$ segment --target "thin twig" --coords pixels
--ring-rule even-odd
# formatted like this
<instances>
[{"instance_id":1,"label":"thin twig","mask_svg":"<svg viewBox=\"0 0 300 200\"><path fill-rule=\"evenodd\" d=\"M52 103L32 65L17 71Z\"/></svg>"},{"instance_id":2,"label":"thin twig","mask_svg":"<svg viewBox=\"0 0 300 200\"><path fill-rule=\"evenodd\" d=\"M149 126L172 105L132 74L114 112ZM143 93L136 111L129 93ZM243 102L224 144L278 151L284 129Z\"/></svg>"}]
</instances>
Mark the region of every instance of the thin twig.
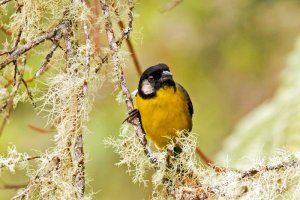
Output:
<instances>
[{"instance_id":1,"label":"thin twig","mask_svg":"<svg viewBox=\"0 0 300 200\"><path fill-rule=\"evenodd\" d=\"M66 31L63 37L64 37L65 44L66 50L66 52L67 70L70 70L72 65L74 61L72 60L74 53L74 51L72 47L72 42L71 38L72 32L71 34L71 29L72 28L68 27L67 26ZM70 23L69 23L70 25L72 24Z\"/></svg>"},{"instance_id":2,"label":"thin twig","mask_svg":"<svg viewBox=\"0 0 300 200\"><path fill-rule=\"evenodd\" d=\"M86 65L87 75L89 74L90 68L90 57L91 43L90 39L89 30L87 22L87 20L84 20L84 25L83 25L86 42L86 51L85 55L86 61ZM82 1L85 6L87 6L86 2L87 1L83 0Z\"/></svg>"},{"instance_id":3,"label":"thin twig","mask_svg":"<svg viewBox=\"0 0 300 200\"><path fill-rule=\"evenodd\" d=\"M33 78L34 79L38 78L40 76L48 69L47 65L50 61L51 57L52 59L53 54L57 48L58 46L58 41L54 40L52 45L48 53L44 59L44 60L39 68L35 74Z\"/></svg>"},{"instance_id":4,"label":"thin twig","mask_svg":"<svg viewBox=\"0 0 300 200\"><path fill-rule=\"evenodd\" d=\"M16 50L16 49L18 45L19 44L23 29L21 28L23 27L20 27L16 38L14 42L10 51L5 51L0 53L0 56L7 54L9 54Z\"/></svg>"},{"instance_id":5,"label":"thin twig","mask_svg":"<svg viewBox=\"0 0 300 200\"><path fill-rule=\"evenodd\" d=\"M13 107L13 102L14 98L16 95L20 85L21 81L21 80L23 77L24 70L21 71L21 74L18 69L17 62L15 61L13 61L14 67L14 75L13 88L11 93L10 94L10 95L4 104L1 109L1 112L5 111L4 115L3 120L0 127L0 137L2 133L9 117ZM25 64L26 58L23 59L23 64Z\"/></svg>"},{"instance_id":6,"label":"thin twig","mask_svg":"<svg viewBox=\"0 0 300 200\"><path fill-rule=\"evenodd\" d=\"M30 89L29 89L27 84L25 80L22 78L21 80L24 85L26 89L27 94L30 100L31 100L31 104L32 104L35 109L36 107L36 105L33 99L32 93L31 93Z\"/></svg>"},{"instance_id":7,"label":"thin twig","mask_svg":"<svg viewBox=\"0 0 300 200\"><path fill-rule=\"evenodd\" d=\"M51 168L47 171L45 171L42 169L38 170L35 176L32 180L30 180L26 187L19 193L12 198L11 200L21 200L28 196L31 190L32 191L34 187L36 187L39 182L41 182L40 177L43 177L45 174L50 173L51 173L51 171L56 169L60 162L60 160L56 155L49 160L49 163L50 165L52 161L54 163Z\"/></svg>"},{"instance_id":8,"label":"thin twig","mask_svg":"<svg viewBox=\"0 0 300 200\"><path fill-rule=\"evenodd\" d=\"M240 179L246 178L248 177L252 177L260 173L262 173L268 171L278 170L291 167L296 167L300 166L300 161L296 160L295 161L291 161L278 164L279 165L269 166L263 166L257 169L252 169L243 173Z\"/></svg>"},{"instance_id":9,"label":"thin twig","mask_svg":"<svg viewBox=\"0 0 300 200\"><path fill-rule=\"evenodd\" d=\"M173 9L177 6L183 2L183 0L173 0L169 2L167 3L169 4L165 5L165 6L162 10L161 12L164 13Z\"/></svg>"},{"instance_id":10,"label":"thin twig","mask_svg":"<svg viewBox=\"0 0 300 200\"><path fill-rule=\"evenodd\" d=\"M25 161L29 161L41 158L40 156L31 156L30 158L30 156L26 158L18 161L18 163L25 162ZM0 164L0 168L2 168L6 166L2 164L1 166Z\"/></svg>"},{"instance_id":11,"label":"thin twig","mask_svg":"<svg viewBox=\"0 0 300 200\"><path fill-rule=\"evenodd\" d=\"M13 44L12 48L9 53L11 53L16 50L17 47L20 41L23 30L23 29L24 28L20 27L16 38Z\"/></svg>"},{"instance_id":12,"label":"thin twig","mask_svg":"<svg viewBox=\"0 0 300 200\"><path fill-rule=\"evenodd\" d=\"M0 0L0 6L5 4L11 1L12 0Z\"/></svg>"},{"instance_id":13,"label":"thin twig","mask_svg":"<svg viewBox=\"0 0 300 200\"><path fill-rule=\"evenodd\" d=\"M65 52L65 49L60 45L58 39L57 41L52 38L49 39L53 42L52 43L58 42L57 43L58 47L63 51Z\"/></svg>"},{"instance_id":14,"label":"thin twig","mask_svg":"<svg viewBox=\"0 0 300 200\"><path fill-rule=\"evenodd\" d=\"M27 184L2 184L0 187L1 190L12 190L10 189L16 190L27 186Z\"/></svg>"},{"instance_id":15,"label":"thin twig","mask_svg":"<svg viewBox=\"0 0 300 200\"><path fill-rule=\"evenodd\" d=\"M132 59L134 63L134 65L139 76L143 73L142 72L141 66L138 60L137 55L135 51L133 46L129 37L127 37L126 40L127 45ZM125 29L124 28L124 23L121 21L118 22L118 23L121 30Z\"/></svg>"},{"instance_id":16,"label":"thin twig","mask_svg":"<svg viewBox=\"0 0 300 200\"><path fill-rule=\"evenodd\" d=\"M53 54L56 50L59 45L58 46L58 41L54 40L52 40L56 43L53 43L48 53L45 57L44 60L41 65L37 71L34 76L27 79L23 79L23 81L27 84L31 82L39 77L43 74L49 69L48 64L49 63L51 58L52 58ZM13 83L13 80L7 80L8 82L5 86L4 84L4 88L6 88Z\"/></svg>"},{"instance_id":17,"label":"thin twig","mask_svg":"<svg viewBox=\"0 0 300 200\"><path fill-rule=\"evenodd\" d=\"M127 0L129 7L128 14L128 25L125 29L125 27L122 21L120 20L119 21L118 23L121 29L121 34L122 32L120 39L119 38L116 42L118 46L120 46L124 39L128 39L129 37L129 35L132 30L133 16L132 11L134 7L133 1L131 0ZM114 9L114 11L118 19L120 19L119 9L118 8L117 6L116 8L114 2L112 5Z\"/></svg>"},{"instance_id":18,"label":"thin twig","mask_svg":"<svg viewBox=\"0 0 300 200\"><path fill-rule=\"evenodd\" d=\"M137 71L140 76L141 74L141 67L139 63L135 52L133 48L133 46L130 40L129 39L129 35L132 29L133 16L132 13L133 7L134 9L133 2L130 0L128 0L129 5L128 20L128 27L124 28L124 24L121 28L120 24L119 24L122 33L120 38L117 40L116 41L117 46L121 46L123 42L124 39L126 39L127 44L133 60ZM103 64L108 62L109 53L108 52L105 56L101 57L100 56L101 62L97 68L95 69L95 73L99 73L98 72L101 68ZM115 7L115 12L118 17L118 14L119 16L118 11ZM120 20L118 23L122 23Z\"/></svg>"},{"instance_id":19,"label":"thin twig","mask_svg":"<svg viewBox=\"0 0 300 200\"><path fill-rule=\"evenodd\" d=\"M53 128L51 128L47 129L34 126L30 124L26 125L31 129L37 132L45 134L46 133L52 133L56 130Z\"/></svg>"},{"instance_id":20,"label":"thin twig","mask_svg":"<svg viewBox=\"0 0 300 200\"><path fill-rule=\"evenodd\" d=\"M39 182L39 178L38 177L40 176L36 176L34 180L29 182L29 183L24 190L23 190L18 194L14 196L11 200L15 200L19 199L21 200L28 195L28 194L35 185Z\"/></svg>"},{"instance_id":21,"label":"thin twig","mask_svg":"<svg viewBox=\"0 0 300 200\"><path fill-rule=\"evenodd\" d=\"M40 156L31 156L33 157L29 157L28 156L27 161L38 159L42 157Z\"/></svg>"},{"instance_id":22,"label":"thin twig","mask_svg":"<svg viewBox=\"0 0 300 200\"><path fill-rule=\"evenodd\" d=\"M283 162L282 163L275 165L270 166L268 165L259 167L255 169L251 169L243 172L241 171L233 170L233 171L238 173L241 175L238 179L237 181L239 182L243 179L248 179L246 178L253 179L257 178L259 179L263 173L271 171L284 170L291 168L300 167L300 160L295 160L291 161ZM236 196L228 196L228 194L221 192L220 189L227 186L231 183L226 182L225 184L220 185L206 188L210 193L224 197L226 199L240 199L243 195L249 191L247 185L241 185L241 189L240 193L235 195Z\"/></svg>"},{"instance_id":23,"label":"thin twig","mask_svg":"<svg viewBox=\"0 0 300 200\"><path fill-rule=\"evenodd\" d=\"M103 57L101 57L99 56L101 60L101 62L99 64L95 69L95 73L98 73L104 63L108 63L108 57L109 57L108 53Z\"/></svg>"}]
</instances>

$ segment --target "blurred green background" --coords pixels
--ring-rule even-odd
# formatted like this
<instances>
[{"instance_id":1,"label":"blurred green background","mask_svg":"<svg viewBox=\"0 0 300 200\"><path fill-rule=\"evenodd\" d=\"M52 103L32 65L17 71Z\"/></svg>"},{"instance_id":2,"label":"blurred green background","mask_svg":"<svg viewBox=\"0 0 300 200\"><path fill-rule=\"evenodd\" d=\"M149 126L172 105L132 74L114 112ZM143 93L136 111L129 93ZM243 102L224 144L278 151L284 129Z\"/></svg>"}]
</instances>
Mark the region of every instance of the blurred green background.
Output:
<instances>
[{"instance_id":1,"label":"blurred green background","mask_svg":"<svg viewBox=\"0 0 300 200\"><path fill-rule=\"evenodd\" d=\"M222 142L242 117L264 101L272 96L277 87L279 74L285 64L287 56L292 50L297 37L300 32L300 2L296 0L219 0L184 1L172 10L162 13L163 8L169 1L162 1L156 0L150 1L142 0L137 3L135 10L137 16L134 22L134 32L131 36L139 59L144 69L149 66L159 63L165 63L169 65L174 75L174 79L187 89L193 102L195 111L193 132L198 134L198 144L211 158L222 149ZM107 80L99 91L90 117L89 128L91 132L85 136L85 151L88 156L86 169L88 182L88 191L96 192L94 199L110 200L115 199L148 199L151 195L151 184L146 188L132 183L130 175L125 173L126 168L114 166L119 157L103 145L103 139L110 136L117 136L122 122L126 115L125 106L118 104L115 100L114 86ZM46 119L38 116L30 104L19 104L17 108L13 113L0 139L0 152L5 154L8 146L13 144L17 146L18 151L35 155L53 145L52 134L40 134L28 128L28 123L43 128ZM126 75L131 91L136 88L139 79L132 63L129 58L126 70ZM26 176L19 172L13 175L5 172L1 175L0 183L26 183ZM0 190L0 199L7 199L16 191L10 190ZM28 63L36 68L40 64L40 59L34 59ZM5 40L4 35L0 33L1 44Z\"/></svg>"}]
</instances>

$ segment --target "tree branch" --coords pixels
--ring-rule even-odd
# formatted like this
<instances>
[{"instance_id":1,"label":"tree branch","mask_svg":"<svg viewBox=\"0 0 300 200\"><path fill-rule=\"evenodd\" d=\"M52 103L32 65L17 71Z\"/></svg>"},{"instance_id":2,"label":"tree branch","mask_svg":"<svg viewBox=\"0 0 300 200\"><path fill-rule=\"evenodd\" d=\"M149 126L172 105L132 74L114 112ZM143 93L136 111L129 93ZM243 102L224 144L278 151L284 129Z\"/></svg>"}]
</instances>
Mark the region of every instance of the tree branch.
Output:
<instances>
[{"instance_id":1,"label":"tree branch","mask_svg":"<svg viewBox=\"0 0 300 200\"><path fill-rule=\"evenodd\" d=\"M50 159L48 164L51 164L51 161L53 164L49 170L45 171L41 169L36 173L35 177L31 180L29 182L25 188L20 192L14 196L11 200L21 200L26 197L28 197L29 192L33 190L34 186L35 188L40 181L41 183L40 177L43 177L45 173L46 174L50 174L54 169L55 171L60 162L60 159L56 156L55 156L51 159Z\"/></svg>"},{"instance_id":2,"label":"tree branch","mask_svg":"<svg viewBox=\"0 0 300 200\"><path fill-rule=\"evenodd\" d=\"M17 92L21 83L21 81L23 78L24 69L23 71L22 69L20 73L18 69L17 61L13 61L14 67L14 73L13 88L8 98L3 105L0 111L2 112L6 112L4 114L3 120L0 127L0 136L1 136L8 119L12 110L13 106L13 102L14 98L17 94ZM25 66L26 57L25 59L24 57L22 64L23 62L23 66Z\"/></svg>"},{"instance_id":3,"label":"tree branch","mask_svg":"<svg viewBox=\"0 0 300 200\"><path fill-rule=\"evenodd\" d=\"M137 55L135 51L131 41L129 37L129 35L126 39L126 42L132 59L137 72L139 76L142 74L142 69L137 57ZM124 29L124 23L121 21L119 21L118 24L121 30L123 31Z\"/></svg>"},{"instance_id":4,"label":"tree branch","mask_svg":"<svg viewBox=\"0 0 300 200\"><path fill-rule=\"evenodd\" d=\"M173 0L169 2L168 2L162 10L161 12L164 13L173 9L177 6L183 2L183 0Z\"/></svg>"},{"instance_id":5,"label":"tree branch","mask_svg":"<svg viewBox=\"0 0 300 200\"><path fill-rule=\"evenodd\" d=\"M1 190L9 189L13 189L16 190L27 186L27 184L2 184L0 187Z\"/></svg>"},{"instance_id":6,"label":"tree branch","mask_svg":"<svg viewBox=\"0 0 300 200\"><path fill-rule=\"evenodd\" d=\"M265 173L263 172L278 170L293 167L299 167L300 165L300 161L296 160L293 161L285 162L284 162L277 165L271 166L263 166L257 169L253 169L243 172L240 179L249 178L249 177L253 177L261 173Z\"/></svg>"},{"instance_id":7,"label":"tree branch","mask_svg":"<svg viewBox=\"0 0 300 200\"><path fill-rule=\"evenodd\" d=\"M34 77L31 79L33 79L35 79L42 75L45 71L47 71L48 68L47 65L50 61L51 57L52 59L53 54L57 48L58 46L58 41L56 40L54 40L49 52L48 53L45 58L41 65L37 71ZM27 82L29 80L31 80L29 79L25 81Z\"/></svg>"},{"instance_id":8,"label":"tree branch","mask_svg":"<svg viewBox=\"0 0 300 200\"><path fill-rule=\"evenodd\" d=\"M118 54L116 53L120 50L119 49L118 45L121 45L116 43L115 37L110 18L110 14L109 7L105 0L100 0L100 3L103 15L105 19L105 27L109 45L110 49L112 53L112 59L115 70L118 70L120 85L122 91L125 98L125 102L127 107L128 112L134 111L134 107L130 93L130 92L127 86L123 70L120 64L120 60ZM149 145L146 139L145 134L141 126L140 122L138 118L136 118L132 120L133 127L140 142L144 149L145 153L149 158L152 163L153 163L157 162L153 155ZM130 31L129 28L128 31Z\"/></svg>"},{"instance_id":9,"label":"tree branch","mask_svg":"<svg viewBox=\"0 0 300 200\"><path fill-rule=\"evenodd\" d=\"M0 0L0 6L5 4L11 1L12 0Z\"/></svg>"},{"instance_id":10,"label":"tree branch","mask_svg":"<svg viewBox=\"0 0 300 200\"><path fill-rule=\"evenodd\" d=\"M60 23L57 27L50 31L45 33L40 36L37 37L30 42L29 42L21 47L14 49L14 48L8 53L9 55L7 59L1 63L0 64L0 70L1 70L9 64L18 58L18 57L34 47L38 45L48 39L58 37L59 39L61 32L61 31L65 26L65 24L63 22L61 25Z\"/></svg>"}]
</instances>

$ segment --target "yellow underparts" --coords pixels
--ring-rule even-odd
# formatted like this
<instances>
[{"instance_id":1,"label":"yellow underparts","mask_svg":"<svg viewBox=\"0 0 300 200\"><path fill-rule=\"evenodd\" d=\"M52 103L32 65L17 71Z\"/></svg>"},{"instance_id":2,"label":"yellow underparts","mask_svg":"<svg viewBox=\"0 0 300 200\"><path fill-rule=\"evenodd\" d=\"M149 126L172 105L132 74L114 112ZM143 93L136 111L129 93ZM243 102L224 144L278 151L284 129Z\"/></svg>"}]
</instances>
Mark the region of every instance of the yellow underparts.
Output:
<instances>
[{"instance_id":1,"label":"yellow underparts","mask_svg":"<svg viewBox=\"0 0 300 200\"><path fill-rule=\"evenodd\" d=\"M170 141L170 140L176 136L177 131L186 130L191 130L192 126L192 120L188 110L188 102L186 97L178 86L175 92L173 87L166 87L161 88L156 92L157 94L154 98L144 99L137 95L136 100L136 106L140 113L141 117L142 125L146 134L147 138L151 140L157 148L164 148Z\"/></svg>"}]
</instances>

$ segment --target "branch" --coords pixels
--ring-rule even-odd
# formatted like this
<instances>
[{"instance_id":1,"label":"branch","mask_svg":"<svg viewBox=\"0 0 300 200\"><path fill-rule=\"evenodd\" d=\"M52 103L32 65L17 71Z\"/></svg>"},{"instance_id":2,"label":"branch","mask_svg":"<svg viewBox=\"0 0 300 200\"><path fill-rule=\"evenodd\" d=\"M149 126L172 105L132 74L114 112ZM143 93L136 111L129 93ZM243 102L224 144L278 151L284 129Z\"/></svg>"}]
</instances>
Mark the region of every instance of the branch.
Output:
<instances>
[{"instance_id":1,"label":"branch","mask_svg":"<svg viewBox=\"0 0 300 200\"><path fill-rule=\"evenodd\" d=\"M84 155L83 142L82 127L80 127L81 116L80 112L82 103L84 100L86 92L86 86L87 82L85 80L82 87L82 91L80 94L74 93L75 106L74 111L72 111L72 127L72 131L71 129L72 136L68 138L71 148L67 148L71 155L73 167L73 182L75 189L75 193L78 199L82 199L84 195L85 189L85 174ZM77 42L72 40L73 35L73 31L71 28L72 24L70 20L70 25L67 29L66 33L64 37L66 49L67 73L71 76L78 75L77 70L73 66L76 61L74 58L76 54L76 50L78 49ZM89 52L86 52L86 78L88 78L89 66ZM85 23L84 27L84 31L88 32L87 30L87 26ZM89 43L89 38L85 40Z\"/></svg>"},{"instance_id":2,"label":"branch","mask_svg":"<svg viewBox=\"0 0 300 200\"><path fill-rule=\"evenodd\" d=\"M118 54L117 54L119 50L118 44L116 42L115 37L110 18L110 13L109 8L106 2L106 0L100 0L100 3L103 15L105 19L105 27L109 45L110 49L112 53L112 59L115 70L119 70L120 75L119 73L120 86L122 91L125 98L125 102L127 107L128 112L134 111L134 107L130 93L130 92L127 86L123 70L120 64L120 60ZM146 139L145 134L141 126L141 124L138 118L136 118L132 120L132 122L133 126L140 143L143 146L145 153L149 158L151 163L155 163L157 161L156 160L153 155L149 145Z\"/></svg>"},{"instance_id":3,"label":"branch","mask_svg":"<svg viewBox=\"0 0 300 200\"><path fill-rule=\"evenodd\" d=\"M15 161L15 163L20 163L25 161L29 161L41 158L40 156L30 156L26 157L26 158ZM4 168L5 166L6 165L0 164L0 168Z\"/></svg>"},{"instance_id":4,"label":"branch","mask_svg":"<svg viewBox=\"0 0 300 200\"><path fill-rule=\"evenodd\" d=\"M86 40L85 39L86 45L86 52L85 57L87 74L89 74L90 68L90 55L91 43L90 39L89 30L87 23L86 19L85 21L84 19L84 26L83 24L85 38ZM82 0L82 3L87 7L86 1L84 0Z\"/></svg>"},{"instance_id":5,"label":"branch","mask_svg":"<svg viewBox=\"0 0 300 200\"><path fill-rule=\"evenodd\" d=\"M140 76L141 72L141 67L139 63L135 52L132 44L129 38L129 35L132 29L133 16L132 13L133 7L134 9L133 2L130 0L128 2L130 6L129 5L128 20L128 27L125 28L125 27L122 21L119 21L118 23L121 29L122 33L120 38L115 42L119 47L122 46L123 40L126 39L127 44L137 71ZM104 56L100 57L101 61L101 62L97 68L95 68L95 73L99 73L98 72L103 64L108 62L109 53L108 53ZM115 12L118 17L119 15L118 10L115 7ZM95 44L95 41L94 42Z\"/></svg>"},{"instance_id":6,"label":"branch","mask_svg":"<svg viewBox=\"0 0 300 200\"><path fill-rule=\"evenodd\" d=\"M57 36L59 39L61 32L61 31L65 26L65 24L63 22L61 25L60 23L57 27L50 31L45 33L40 36L37 37L30 42L29 42L21 47L14 49L10 52L8 57L4 62L0 63L0 70L1 70L9 64L18 58L18 57L34 47L47 40L51 38L55 38Z\"/></svg>"},{"instance_id":7,"label":"branch","mask_svg":"<svg viewBox=\"0 0 300 200\"><path fill-rule=\"evenodd\" d=\"M0 127L0 136L1 136L8 119L12 110L13 106L13 102L14 98L16 95L20 85L21 81L23 77L24 70L21 71L21 74L18 69L17 62L15 61L13 61L14 67L14 75L13 88L8 98L2 107L0 111L3 112L5 112L4 115L2 123ZM23 65L25 65L25 61L26 59L24 57L23 61Z\"/></svg>"},{"instance_id":8,"label":"branch","mask_svg":"<svg viewBox=\"0 0 300 200\"><path fill-rule=\"evenodd\" d=\"M132 44L130 39L129 36L126 39L126 41L128 48L130 52L131 57L133 61L137 72L139 76L143 73L142 72L141 66L138 60L137 55ZM124 29L124 23L121 21L118 22L118 23L121 30L123 31ZM132 17L132 14L131 15Z\"/></svg>"},{"instance_id":9,"label":"branch","mask_svg":"<svg viewBox=\"0 0 300 200\"><path fill-rule=\"evenodd\" d=\"M90 31L91 31L91 37L93 42L95 53L98 54L100 50L100 34L98 34L102 31L100 31L100 27L98 23L97 24L97 20L99 17L100 13L100 9L99 0L92 0L93 3L90 2L92 1L84 1L86 5L90 8L93 14L91 17L91 24L93 24ZM94 5L91 5L92 4Z\"/></svg>"},{"instance_id":10,"label":"branch","mask_svg":"<svg viewBox=\"0 0 300 200\"><path fill-rule=\"evenodd\" d=\"M277 165L271 166L263 166L257 169L252 169L248 171L242 173L242 175L240 179L249 178L249 177L253 177L261 173L265 173L263 172L285 169L291 167L299 167L300 165L300 161L296 160L294 161L284 162Z\"/></svg>"},{"instance_id":11,"label":"branch","mask_svg":"<svg viewBox=\"0 0 300 200\"><path fill-rule=\"evenodd\" d=\"M51 173L54 169L55 171L60 162L60 159L56 156L53 157L53 158L49 160L49 163L50 165L52 161L54 163L51 168L47 171L45 171L42 169L41 169L37 172L35 177L31 180L29 182L27 186L20 192L14 196L11 200L15 200L19 199L21 200L26 197L28 196L29 192L33 190L33 188L37 186L37 185L41 180L39 179L45 175L43 174Z\"/></svg>"},{"instance_id":12,"label":"branch","mask_svg":"<svg viewBox=\"0 0 300 200\"><path fill-rule=\"evenodd\" d=\"M46 134L48 133L52 133L56 130L53 128L46 129L44 128L40 128L30 124L26 125L31 129L39 133Z\"/></svg>"},{"instance_id":13,"label":"branch","mask_svg":"<svg viewBox=\"0 0 300 200\"><path fill-rule=\"evenodd\" d=\"M164 13L173 9L177 6L183 2L183 0L173 0L166 5L165 6L161 12Z\"/></svg>"},{"instance_id":14,"label":"branch","mask_svg":"<svg viewBox=\"0 0 300 200\"><path fill-rule=\"evenodd\" d=\"M11 1L12 0L0 0L0 6L5 4Z\"/></svg>"},{"instance_id":15,"label":"branch","mask_svg":"<svg viewBox=\"0 0 300 200\"><path fill-rule=\"evenodd\" d=\"M57 48L58 46L58 41L56 40L54 40L49 52L48 53L45 58L41 65L37 71L34 77L33 76L32 80L38 78L40 76L46 71L48 70L47 64L49 63L51 58L52 58L53 54ZM29 82L27 81L32 79L29 79L25 81L27 82Z\"/></svg>"},{"instance_id":16,"label":"branch","mask_svg":"<svg viewBox=\"0 0 300 200\"><path fill-rule=\"evenodd\" d=\"M22 78L21 80L24 85L26 89L27 94L30 100L32 105L33 105L34 108L36 108L36 105L33 99L32 93L31 93L30 89L29 89L27 84L25 80Z\"/></svg>"},{"instance_id":17,"label":"branch","mask_svg":"<svg viewBox=\"0 0 300 200\"><path fill-rule=\"evenodd\" d=\"M17 47L20 41L23 30L23 29L24 28L20 27L18 32L16 40L15 40L11 50L11 51L7 53L10 53L16 50Z\"/></svg>"},{"instance_id":18,"label":"branch","mask_svg":"<svg viewBox=\"0 0 300 200\"><path fill-rule=\"evenodd\" d=\"M53 43L48 53L45 57L44 60L41 65L37 71L34 76L27 79L23 80L26 84L31 82L39 77L43 74L49 69L48 64L54 53L59 46L58 41L54 40L53 39L54 45ZM6 88L13 83L13 80L7 80L8 82L5 86L4 84L4 88Z\"/></svg>"},{"instance_id":19,"label":"branch","mask_svg":"<svg viewBox=\"0 0 300 200\"><path fill-rule=\"evenodd\" d=\"M2 186L0 186L0 190L11 189L12 189L16 190L27 186L27 184L2 184Z\"/></svg>"}]
</instances>

